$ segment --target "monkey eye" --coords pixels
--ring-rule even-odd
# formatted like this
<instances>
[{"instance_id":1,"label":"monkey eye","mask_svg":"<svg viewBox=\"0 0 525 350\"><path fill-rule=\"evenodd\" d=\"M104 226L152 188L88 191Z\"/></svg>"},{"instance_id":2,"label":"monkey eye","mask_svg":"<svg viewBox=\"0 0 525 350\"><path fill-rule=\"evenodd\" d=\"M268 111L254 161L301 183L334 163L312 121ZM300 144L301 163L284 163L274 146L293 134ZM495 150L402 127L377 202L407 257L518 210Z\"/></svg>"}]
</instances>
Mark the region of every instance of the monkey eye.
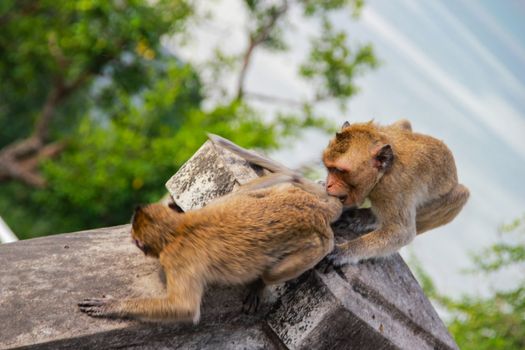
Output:
<instances>
[{"instance_id":1,"label":"monkey eye","mask_svg":"<svg viewBox=\"0 0 525 350\"><path fill-rule=\"evenodd\" d=\"M327 169L330 170L328 171L334 173L339 174L343 174L347 172L346 170L338 167L331 167Z\"/></svg>"}]
</instances>

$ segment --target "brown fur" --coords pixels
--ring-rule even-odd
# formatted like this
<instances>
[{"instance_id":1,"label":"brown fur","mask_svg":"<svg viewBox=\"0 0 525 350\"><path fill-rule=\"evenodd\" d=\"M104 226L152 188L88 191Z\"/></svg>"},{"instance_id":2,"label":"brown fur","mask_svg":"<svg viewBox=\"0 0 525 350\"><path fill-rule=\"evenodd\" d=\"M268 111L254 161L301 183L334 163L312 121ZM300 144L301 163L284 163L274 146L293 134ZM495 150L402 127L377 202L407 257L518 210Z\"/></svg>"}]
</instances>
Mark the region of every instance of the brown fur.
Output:
<instances>
[{"instance_id":1,"label":"brown fur","mask_svg":"<svg viewBox=\"0 0 525 350\"><path fill-rule=\"evenodd\" d=\"M429 136L413 132L410 123L404 119L389 126L380 126L372 122L346 125L330 142L323 155L323 161L329 172L326 183L328 193L340 198L346 206L360 205L368 196L372 203L372 210L378 219L380 228L356 239L337 246L330 258L337 265L373 257L389 255L410 242L417 234L448 223L459 213L469 196L469 190L458 182L455 162L452 154L444 143Z\"/></svg>"},{"instance_id":2,"label":"brown fur","mask_svg":"<svg viewBox=\"0 0 525 350\"><path fill-rule=\"evenodd\" d=\"M163 319L198 322L200 315L200 303L205 286L211 283L232 284L244 284L260 279L266 284L280 283L298 276L312 267L333 249L333 233L329 225L341 214L342 204L322 191L307 192L293 177L281 174L273 174L255 180L245 185L238 191L210 203L202 209L181 213L159 204L154 204L137 209L132 220L132 239L148 255L159 258L167 277L167 296L157 299L126 299L122 300L88 299L79 304L82 311L96 317L129 317L151 320Z\"/></svg>"}]
</instances>

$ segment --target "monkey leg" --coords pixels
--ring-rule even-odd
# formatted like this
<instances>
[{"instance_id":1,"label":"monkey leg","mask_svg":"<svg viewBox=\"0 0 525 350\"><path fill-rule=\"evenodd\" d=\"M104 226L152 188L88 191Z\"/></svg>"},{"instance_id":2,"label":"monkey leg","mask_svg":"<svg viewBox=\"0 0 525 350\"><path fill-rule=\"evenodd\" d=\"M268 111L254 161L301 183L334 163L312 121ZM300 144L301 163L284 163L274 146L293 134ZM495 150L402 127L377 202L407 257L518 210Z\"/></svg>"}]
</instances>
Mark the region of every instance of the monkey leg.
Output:
<instances>
[{"instance_id":1,"label":"monkey leg","mask_svg":"<svg viewBox=\"0 0 525 350\"><path fill-rule=\"evenodd\" d=\"M248 293L243 302L243 312L248 314L256 312L258 308L264 292L266 285L282 283L297 277L317 264L333 247L333 239L328 240L317 237L315 239L309 240L304 246L302 250L289 254L271 267L271 268L264 272L261 278L252 283L248 288Z\"/></svg>"},{"instance_id":2,"label":"monkey leg","mask_svg":"<svg viewBox=\"0 0 525 350\"><path fill-rule=\"evenodd\" d=\"M418 235L429 230L446 224L453 220L459 213L469 198L469 191L465 186L458 184L449 192L442 196L432 200L417 208L416 217L416 228Z\"/></svg>"},{"instance_id":3,"label":"monkey leg","mask_svg":"<svg viewBox=\"0 0 525 350\"><path fill-rule=\"evenodd\" d=\"M330 252L333 246L333 242L332 240L327 244L319 244L314 246L306 247L285 257L269 269L262 274L262 279L265 284L277 284L296 278L306 271L314 267L326 254Z\"/></svg>"}]
</instances>

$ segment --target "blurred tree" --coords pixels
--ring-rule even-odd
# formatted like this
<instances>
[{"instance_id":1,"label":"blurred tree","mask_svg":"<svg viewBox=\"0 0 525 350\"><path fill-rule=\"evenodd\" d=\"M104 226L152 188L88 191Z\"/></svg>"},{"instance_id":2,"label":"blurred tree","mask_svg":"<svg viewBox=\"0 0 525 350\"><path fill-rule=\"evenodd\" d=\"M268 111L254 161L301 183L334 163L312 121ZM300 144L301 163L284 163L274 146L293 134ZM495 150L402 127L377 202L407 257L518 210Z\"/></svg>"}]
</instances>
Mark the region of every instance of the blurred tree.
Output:
<instances>
[{"instance_id":1,"label":"blurred tree","mask_svg":"<svg viewBox=\"0 0 525 350\"><path fill-rule=\"evenodd\" d=\"M466 295L458 299L449 297L438 292L429 276L417 263L413 264L414 270L426 293L433 300L445 309L450 316L448 327L461 349L468 350L495 350L499 349L512 350L518 350L525 349L525 279L522 274L525 269L525 217L502 227L501 234L506 237L501 237L500 241L474 257L475 268L473 272L481 273L487 276L510 269L521 274L521 279L515 280L515 286L504 291L496 290L491 297L482 297L471 295Z\"/></svg>"},{"instance_id":2,"label":"blurred tree","mask_svg":"<svg viewBox=\"0 0 525 350\"><path fill-rule=\"evenodd\" d=\"M374 68L377 63L370 46L350 50L345 33L334 30L329 13L347 8L356 16L362 5L360 0L242 1L250 24L246 31L248 45L245 51L235 55L226 55L217 48L215 57L204 66L197 67L190 62L183 62L162 46L163 38L191 38L191 28L205 19L192 0L85 0L60 2L44 0L7 0L0 3L0 82L0 213L21 238L122 223L129 219L130 210L136 203L157 201L165 192L163 184L204 141L206 131L219 133L249 147L276 148L283 136L295 135L304 127L328 128L329 124L315 112L315 103L333 99L344 105L357 90L352 79L366 68ZM320 92L314 100L298 102L296 112L279 113L268 119L252 105L252 100L262 97L245 90L245 78L255 50L271 49L277 54L288 49L283 34L287 29L287 18L292 7L300 8L305 18L319 19L323 24L320 38L312 38L311 54L299 71L305 79L316 81ZM221 95L220 102L209 102L219 79L213 79L213 85L202 79L203 72L213 71L216 77L226 74L239 76L235 93ZM279 97L266 97L268 102L275 103Z\"/></svg>"}]
</instances>

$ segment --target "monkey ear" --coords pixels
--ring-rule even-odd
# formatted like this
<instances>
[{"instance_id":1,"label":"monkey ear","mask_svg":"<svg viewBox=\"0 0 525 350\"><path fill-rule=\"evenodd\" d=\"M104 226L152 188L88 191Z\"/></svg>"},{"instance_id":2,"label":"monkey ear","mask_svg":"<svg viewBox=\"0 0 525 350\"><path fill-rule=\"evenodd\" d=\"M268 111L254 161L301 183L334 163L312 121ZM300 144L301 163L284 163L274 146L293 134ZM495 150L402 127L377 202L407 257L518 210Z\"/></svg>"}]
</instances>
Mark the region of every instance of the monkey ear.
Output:
<instances>
[{"instance_id":1,"label":"monkey ear","mask_svg":"<svg viewBox=\"0 0 525 350\"><path fill-rule=\"evenodd\" d=\"M341 139L342 135L343 135L342 131L344 131L344 129L350 126L350 123L347 121L345 121L342 126L340 131L338 132L336 132L336 139Z\"/></svg>"},{"instance_id":2,"label":"monkey ear","mask_svg":"<svg viewBox=\"0 0 525 350\"><path fill-rule=\"evenodd\" d=\"M145 205L137 205L134 210L134 212L132 216L131 221L132 225L136 221L138 217L142 217L142 218L146 216L147 217L148 215L146 211L143 209L147 206Z\"/></svg>"},{"instance_id":3,"label":"monkey ear","mask_svg":"<svg viewBox=\"0 0 525 350\"><path fill-rule=\"evenodd\" d=\"M391 145L387 144L385 145L384 145L380 148L379 149L374 156L374 166L379 169L377 170L384 171L388 170L392 166L394 159L394 154Z\"/></svg>"}]
</instances>

